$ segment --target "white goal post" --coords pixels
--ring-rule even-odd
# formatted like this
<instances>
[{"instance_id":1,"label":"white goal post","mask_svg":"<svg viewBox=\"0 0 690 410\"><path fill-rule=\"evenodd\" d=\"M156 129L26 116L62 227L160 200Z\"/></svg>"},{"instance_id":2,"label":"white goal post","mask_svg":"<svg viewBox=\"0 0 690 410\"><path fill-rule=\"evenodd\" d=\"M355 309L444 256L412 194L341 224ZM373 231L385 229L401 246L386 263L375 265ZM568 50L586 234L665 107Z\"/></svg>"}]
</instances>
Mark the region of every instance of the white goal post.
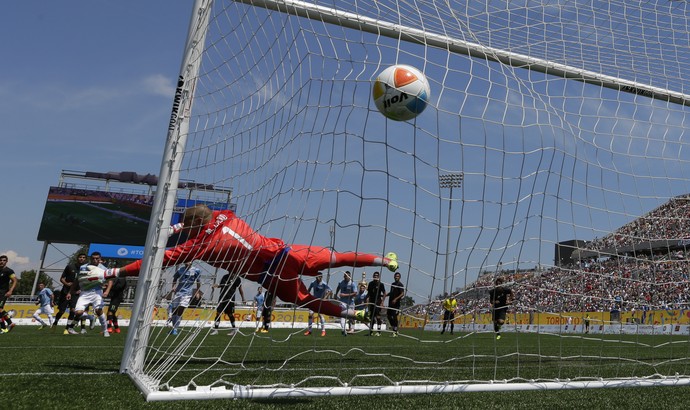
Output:
<instances>
[{"instance_id":1,"label":"white goal post","mask_svg":"<svg viewBox=\"0 0 690 410\"><path fill-rule=\"evenodd\" d=\"M287 397L689 385L690 317L685 313L690 301L690 201L688 107L690 99L685 79L690 75L688 9L686 2L566 1L540 2L400 0L363 1L357 0L197 0L194 5L174 100L131 322L121 367L150 400ZM399 314L399 335L383 314L383 323L359 324L348 334L338 318L326 318L323 338L307 332L307 309L279 299L269 332L259 333L251 306L238 303L237 329L221 321L222 338L213 331L219 295L211 290L223 273L200 254L194 264L203 270L204 303L183 315L179 334L171 334L162 314L173 268L163 264L171 226L180 211L177 188L181 179L232 188L232 209L260 234L294 244L379 255L396 252L406 298ZM427 110L408 122L391 121L378 112L371 97L372 82L382 70L398 63L421 69L432 87ZM376 270L389 291L394 274L378 267L333 267L322 272L333 292L347 269L355 282L369 281ZM504 324L495 328L489 294L499 276L514 293ZM443 318L443 299L453 293L459 302L452 328ZM245 291L251 295L260 284L244 278ZM300 279L307 287L315 279L305 274ZM212 199L199 201L219 210Z\"/></svg>"}]
</instances>

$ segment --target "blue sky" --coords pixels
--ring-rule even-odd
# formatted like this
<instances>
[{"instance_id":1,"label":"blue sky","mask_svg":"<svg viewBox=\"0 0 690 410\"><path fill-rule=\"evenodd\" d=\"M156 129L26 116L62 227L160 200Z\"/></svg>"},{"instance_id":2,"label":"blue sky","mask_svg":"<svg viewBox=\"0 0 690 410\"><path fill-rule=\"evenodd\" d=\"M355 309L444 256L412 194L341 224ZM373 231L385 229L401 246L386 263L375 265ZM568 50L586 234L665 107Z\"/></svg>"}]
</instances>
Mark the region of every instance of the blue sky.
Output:
<instances>
[{"instance_id":1,"label":"blue sky","mask_svg":"<svg viewBox=\"0 0 690 410\"><path fill-rule=\"evenodd\" d=\"M157 174L174 92L173 82L178 73L192 5L192 1L88 1L54 2L25 1L4 3L0 19L3 61L0 79L0 111L3 124L0 169L3 190L0 209L3 216L0 251L10 257L9 266L18 271L38 267L42 244L36 238L49 186L57 185L61 169L96 172L132 171Z\"/></svg>"}]
</instances>

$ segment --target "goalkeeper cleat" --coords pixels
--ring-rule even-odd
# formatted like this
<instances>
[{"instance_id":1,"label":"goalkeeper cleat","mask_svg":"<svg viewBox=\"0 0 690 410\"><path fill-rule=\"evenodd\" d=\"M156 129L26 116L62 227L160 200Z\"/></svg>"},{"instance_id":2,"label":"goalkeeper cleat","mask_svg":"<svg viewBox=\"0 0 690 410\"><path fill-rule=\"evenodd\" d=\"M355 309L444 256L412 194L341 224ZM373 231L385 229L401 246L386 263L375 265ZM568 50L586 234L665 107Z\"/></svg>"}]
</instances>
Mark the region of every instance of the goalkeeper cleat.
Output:
<instances>
[{"instance_id":1,"label":"goalkeeper cleat","mask_svg":"<svg viewBox=\"0 0 690 410\"><path fill-rule=\"evenodd\" d=\"M362 322L368 323L369 321L369 317L366 310L359 310L355 312L355 319Z\"/></svg>"},{"instance_id":2,"label":"goalkeeper cleat","mask_svg":"<svg viewBox=\"0 0 690 410\"><path fill-rule=\"evenodd\" d=\"M386 258L388 259L388 264L387 262L386 266L391 272L393 272L397 271L398 267L397 256L394 252L388 252L390 253L386 254Z\"/></svg>"}]
</instances>

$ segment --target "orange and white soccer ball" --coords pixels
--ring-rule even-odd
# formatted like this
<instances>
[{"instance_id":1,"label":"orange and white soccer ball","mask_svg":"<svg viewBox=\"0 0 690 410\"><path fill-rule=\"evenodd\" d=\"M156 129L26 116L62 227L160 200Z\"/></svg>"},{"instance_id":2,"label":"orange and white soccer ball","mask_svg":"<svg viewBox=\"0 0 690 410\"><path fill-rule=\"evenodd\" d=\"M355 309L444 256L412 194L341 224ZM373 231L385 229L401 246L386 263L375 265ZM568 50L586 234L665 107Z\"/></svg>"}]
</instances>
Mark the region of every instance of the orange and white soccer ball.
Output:
<instances>
[{"instance_id":1,"label":"orange and white soccer ball","mask_svg":"<svg viewBox=\"0 0 690 410\"><path fill-rule=\"evenodd\" d=\"M390 119L398 121L405 121L413 119L423 112L428 104L430 93L429 83L424 74L416 68L406 65L394 65L385 69L378 75L373 84L372 95L376 106L383 115Z\"/></svg>"}]
</instances>

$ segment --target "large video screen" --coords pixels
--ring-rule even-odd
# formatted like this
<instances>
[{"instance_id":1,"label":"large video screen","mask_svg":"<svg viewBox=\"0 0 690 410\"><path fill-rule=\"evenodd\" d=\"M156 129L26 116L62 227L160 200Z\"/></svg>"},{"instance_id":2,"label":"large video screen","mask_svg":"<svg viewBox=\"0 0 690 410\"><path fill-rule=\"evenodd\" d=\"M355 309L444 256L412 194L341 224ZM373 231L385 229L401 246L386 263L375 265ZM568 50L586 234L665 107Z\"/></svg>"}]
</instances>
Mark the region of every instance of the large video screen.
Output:
<instances>
[{"instance_id":1,"label":"large video screen","mask_svg":"<svg viewBox=\"0 0 690 410\"><path fill-rule=\"evenodd\" d=\"M144 245L153 203L153 197L149 195L123 193L59 187L50 187L46 204L37 239L41 241L64 243L84 244L94 242L112 244Z\"/></svg>"},{"instance_id":2,"label":"large video screen","mask_svg":"<svg viewBox=\"0 0 690 410\"><path fill-rule=\"evenodd\" d=\"M139 246L144 246L153 204L153 196L148 195L59 187L50 187L46 204L38 235L38 240L59 243L88 244L94 243ZM187 199L178 199L171 223L179 222L184 209L198 203L203 203L216 210L229 209L234 210L235 206L224 201L218 201ZM183 236L175 235L169 239L168 246L172 246L184 240Z\"/></svg>"}]
</instances>

